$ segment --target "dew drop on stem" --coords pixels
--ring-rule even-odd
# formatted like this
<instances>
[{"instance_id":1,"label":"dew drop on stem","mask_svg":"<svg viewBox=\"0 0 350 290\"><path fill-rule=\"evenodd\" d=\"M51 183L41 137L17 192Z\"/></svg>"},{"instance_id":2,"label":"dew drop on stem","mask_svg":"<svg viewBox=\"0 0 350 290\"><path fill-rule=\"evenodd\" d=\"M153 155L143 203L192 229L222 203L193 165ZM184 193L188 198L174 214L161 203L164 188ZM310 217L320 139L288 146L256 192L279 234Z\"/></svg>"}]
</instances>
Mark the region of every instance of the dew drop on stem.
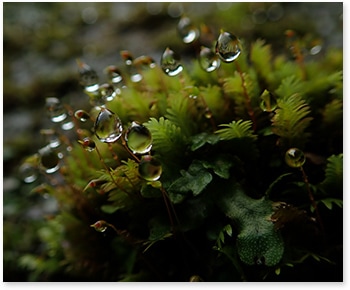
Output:
<instances>
[{"instance_id":1,"label":"dew drop on stem","mask_svg":"<svg viewBox=\"0 0 350 290\"><path fill-rule=\"evenodd\" d=\"M125 136L125 140L128 147L134 154L143 154L147 153L151 150L152 146L152 136L150 131L144 126L143 125L136 122L133 122L127 130Z\"/></svg>"},{"instance_id":2,"label":"dew drop on stem","mask_svg":"<svg viewBox=\"0 0 350 290\"><path fill-rule=\"evenodd\" d=\"M287 165L293 168L301 168L305 162L306 160L305 156L302 150L301 150L297 148L291 148L287 150L285 154L285 161Z\"/></svg>"},{"instance_id":3,"label":"dew drop on stem","mask_svg":"<svg viewBox=\"0 0 350 290\"><path fill-rule=\"evenodd\" d=\"M191 43L198 39L199 35L199 31L198 28L193 25L189 17L184 16L182 17L181 17L177 27L179 33L184 43Z\"/></svg>"},{"instance_id":4,"label":"dew drop on stem","mask_svg":"<svg viewBox=\"0 0 350 290\"><path fill-rule=\"evenodd\" d=\"M217 54L218 54L222 61L229 63L229 62L233 62L239 56L241 52L240 43L237 37L231 33L222 31L217 40L215 50Z\"/></svg>"},{"instance_id":5,"label":"dew drop on stem","mask_svg":"<svg viewBox=\"0 0 350 290\"><path fill-rule=\"evenodd\" d=\"M199 56L199 63L202 68L207 72L211 72L217 69L220 65L220 60L219 58L213 51L206 47L201 47L200 53Z\"/></svg>"},{"instance_id":6,"label":"dew drop on stem","mask_svg":"<svg viewBox=\"0 0 350 290\"><path fill-rule=\"evenodd\" d=\"M40 149L39 148L40 162L42 166L45 170L45 172L50 174L55 172L60 168L59 161L60 161L57 152L56 152L49 146L47 146Z\"/></svg>"},{"instance_id":7,"label":"dew drop on stem","mask_svg":"<svg viewBox=\"0 0 350 290\"><path fill-rule=\"evenodd\" d=\"M141 159L138 170L140 176L144 179L148 181L155 181L159 179L162 173L162 167L160 162L150 155L143 155Z\"/></svg>"},{"instance_id":8,"label":"dew drop on stem","mask_svg":"<svg viewBox=\"0 0 350 290\"><path fill-rule=\"evenodd\" d=\"M100 141L103 142L108 143L112 143L118 140L120 137L122 133L123 129L121 121L119 117L113 112L101 106L101 110L96 119L94 126L94 130L95 134Z\"/></svg>"},{"instance_id":9,"label":"dew drop on stem","mask_svg":"<svg viewBox=\"0 0 350 290\"><path fill-rule=\"evenodd\" d=\"M175 52L168 47L167 47L162 55L160 63L161 65L162 70L169 76L175 76L179 74L183 69L183 67L180 62L180 59Z\"/></svg>"}]
</instances>

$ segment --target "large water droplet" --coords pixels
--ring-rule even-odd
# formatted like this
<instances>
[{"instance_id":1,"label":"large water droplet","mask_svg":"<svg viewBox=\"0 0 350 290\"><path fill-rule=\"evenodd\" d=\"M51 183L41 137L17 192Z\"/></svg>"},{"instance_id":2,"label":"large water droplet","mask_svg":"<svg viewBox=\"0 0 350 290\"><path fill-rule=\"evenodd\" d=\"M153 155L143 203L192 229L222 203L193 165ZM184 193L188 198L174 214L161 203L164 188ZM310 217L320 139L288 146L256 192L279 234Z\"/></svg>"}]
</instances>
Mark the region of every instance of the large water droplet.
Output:
<instances>
[{"instance_id":1,"label":"large water droplet","mask_svg":"<svg viewBox=\"0 0 350 290\"><path fill-rule=\"evenodd\" d=\"M84 149L90 152L94 151L96 147L96 145L94 141L90 138L89 137L85 137L85 138L82 139L84 140L78 140L78 143L81 144Z\"/></svg>"},{"instance_id":2,"label":"large water droplet","mask_svg":"<svg viewBox=\"0 0 350 290\"><path fill-rule=\"evenodd\" d=\"M240 43L237 37L232 34L228 32L221 32L217 41L215 51L216 49L216 52L224 62L231 62L235 60L240 54L241 52Z\"/></svg>"},{"instance_id":3,"label":"large water droplet","mask_svg":"<svg viewBox=\"0 0 350 290\"><path fill-rule=\"evenodd\" d=\"M49 97L47 98L46 99L46 108L50 118L52 122L58 123L66 119L67 117L66 111L62 105L59 99L58 99L54 97Z\"/></svg>"},{"instance_id":4,"label":"large water droplet","mask_svg":"<svg viewBox=\"0 0 350 290\"><path fill-rule=\"evenodd\" d=\"M216 54L213 51L206 47L201 47L201 49L199 57L199 62L202 68L207 72L211 72L217 69L220 65L220 60Z\"/></svg>"},{"instance_id":5,"label":"large water droplet","mask_svg":"<svg viewBox=\"0 0 350 290\"><path fill-rule=\"evenodd\" d=\"M107 230L108 226L108 225L105 221L101 220L98 221L93 224L89 226L92 227L97 231L100 232L105 232Z\"/></svg>"},{"instance_id":6,"label":"large water droplet","mask_svg":"<svg viewBox=\"0 0 350 290\"><path fill-rule=\"evenodd\" d=\"M101 106L101 110L96 119L94 127L95 134L100 141L103 142L108 143L112 143L118 140L121 135L123 130L121 121L117 115L111 111Z\"/></svg>"},{"instance_id":7,"label":"large water droplet","mask_svg":"<svg viewBox=\"0 0 350 290\"><path fill-rule=\"evenodd\" d=\"M45 146L47 147L44 147L39 150L40 160L41 164L45 170L45 172L50 174L55 172L60 168L59 163L59 157L57 153L50 148L50 146Z\"/></svg>"},{"instance_id":8,"label":"large water droplet","mask_svg":"<svg viewBox=\"0 0 350 290\"><path fill-rule=\"evenodd\" d=\"M98 88L98 84L99 80L97 73L90 66L83 62L79 60L77 60L79 74L80 76L80 83L84 88L87 92L94 92L99 89Z\"/></svg>"},{"instance_id":9,"label":"large water droplet","mask_svg":"<svg viewBox=\"0 0 350 290\"><path fill-rule=\"evenodd\" d=\"M144 179L148 181L155 181L159 179L162 173L162 168L161 163L151 156L149 155L144 155L146 156L142 156L142 158L139 164L139 166L138 171L140 176Z\"/></svg>"},{"instance_id":10,"label":"large water droplet","mask_svg":"<svg viewBox=\"0 0 350 290\"><path fill-rule=\"evenodd\" d=\"M136 122L132 122L131 126L128 129L126 133L125 138L127 145L131 151L135 154L143 154L147 153L151 150L152 144L152 136L150 131L144 126L143 125Z\"/></svg>"},{"instance_id":11,"label":"large water droplet","mask_svg":"<svg viewBox=\"0 0 350 290\"><path fill-rule=\"evenodd\" d=\"M116 94L114 87L110 84L107 83L100 85L99 90L102 98L107 101L111 101L115 98Z\"/></svg>"},{"instance_id":12,"label":"large water droplet","mask_svg":"<svg viewBox=\"0 0 350 290\"><path fill-rule=\"evenodd\" d=\"M177 27L179 33L184 43L191 43L197 39L198 39L199 35L199 30L194 26L189 18L185 16L182 16L180 20Z\"/></svg>"},{"instance_id":13,"label":"large water droplet","mask_svg":"<svg viewBox=\"0 0 350 290\"><path fill-rule=\"evenodd\" d=\"M306 160L305 156L303 152L303 151L297 148L289 148L285 154L285 161L289 167L298 168L302 167Z\"/></svg>"},{"instance_id":14,"label":"large water droplet","mask_svg":"<svg viewBox=\"0 0 350 290\"><path fill-rule=\"evenodd\" d=\"M164 72L169 76L175 76L179 74L183 69L183 67L180 62L180 58L176 55L174 51L169 48L166 48L161 58L161 67Z\"/></svg>"},{"instance_id":15,"label":"large water droplet","mask_svg":"<svg viewBox=\"0 0 350 290\"><path fill-rule=\"evenodd\" d=\"M277 102L275 97L270 92L265 89L263 93L261 94L260 98L262 99L260 104L260 108L264 111L266 112L270 112L274 111L277 107Z\"/></svg>"}]
</instances>

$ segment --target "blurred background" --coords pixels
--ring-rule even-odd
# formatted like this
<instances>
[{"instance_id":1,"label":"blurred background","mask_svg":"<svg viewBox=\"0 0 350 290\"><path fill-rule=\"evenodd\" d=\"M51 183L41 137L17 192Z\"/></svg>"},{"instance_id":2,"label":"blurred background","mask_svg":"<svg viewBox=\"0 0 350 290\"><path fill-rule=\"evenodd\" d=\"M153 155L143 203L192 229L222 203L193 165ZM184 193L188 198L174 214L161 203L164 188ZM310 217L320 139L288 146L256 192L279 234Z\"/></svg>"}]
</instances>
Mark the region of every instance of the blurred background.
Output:
<instances>
[{"instance_id":1,"label":"blurred background","mask_svg":"<svg viewBox=\"0 0 350 290\"><path fill-rule=\"evenodd\" d=\"M276 2L242 3L189 3L166 3L160 2L148 3L3 3L3 251L4 281L28 281L30 272L19 264L20 258L27 253L36 252L42 246L39 241L37 230L44 221L44 217L57 211L56 201L46 197L31 195L30 192L34 185L24 183L17 171L24 157L34 153L45 144L39 130L50 122L45 113L45 97L53 96L74 105L75 109L88 102L79 84L76 59L80 59L92 66L102 77L104 68L109 65L118 65L122 62L120 50L129 50L133 56L149 55L159 63L161 54L168 45L185 59L192 57L191 51L179 36L176 28L181 16L187 15L197 27L209 27L217 38L221 29L232 32L247 43L262 38L272 45L273 51L278 52L286 50L284 32L288 29L294 29L302 38L312 34L313 39L319 39L319 46L322 51L332 47L343 48L343 3L280 3Z\"/></svg>"}]
</instances>

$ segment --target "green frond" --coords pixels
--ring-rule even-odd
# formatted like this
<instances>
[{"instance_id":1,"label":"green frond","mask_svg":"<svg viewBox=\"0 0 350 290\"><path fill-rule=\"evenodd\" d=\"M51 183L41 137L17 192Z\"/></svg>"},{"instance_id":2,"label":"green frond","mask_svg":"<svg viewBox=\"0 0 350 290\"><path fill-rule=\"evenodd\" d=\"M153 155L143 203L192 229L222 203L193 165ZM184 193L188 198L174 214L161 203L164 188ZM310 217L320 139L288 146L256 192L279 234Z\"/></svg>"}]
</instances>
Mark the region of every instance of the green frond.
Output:
<instances>
[{"instance_id":1,"label":"green frond","mask_svg":"<svg viewBox=\"0 0 350 290\"><path fill-rule=\"evenodd\" d=\"M165 158L177 157L178 154L183 154L184 148L185 150L186 141L185 137L179 127L169 120L162 117L158 120L152 117L147 123L143 124L150 130L153 138L153 143L152 150L154 150L156 154L162 155Z\"/></svg>"},{"instance_id":2,"label":"green frond","mask_svg":"<svg viewBox=\"0 0 350 290\"><path fill-rule=\"evenodd\" d=\"M338 99L333 99L330 103L326 104L326 105L322 113L323 117L323 122L328 125L330 125L341 124L343 119L343 101Z\"/></svg>"},{"instance_id":3,"label":"green frond","mask_svg":"<svg viewBox=\"0 0 350 290\"><path fill-rule=\"evenodd\" d=\"M265 81L269 81L271 77L272 67L272 58L271 45L267 45L264 40L260 39L259 39L251 45L251 53L250 58L255 68L259 74Z\"/></svg>"},{"instance_id":4,"label":"green frond","mask_svg":"<svg viewBox=\"0 0 350 290\"><path fill-rule=\"evenodd\" d=\"M275 92L279 97L283 99L288 98L294 94L298 93L299 94L303 93L304 87L303 89L303 84L300 79L299 79L294 75L292 75L287 77L282 80L280 85L278 88Z\"/></svg>"},{"instance_id":5,"label":"green frond","mask_svg":"<svg viewBox=\"0 0 350 290\"><path fill-rule=\"evenodd\" d=\"M257 79L257 75L254 70L250 69L249 72L245 72L241 75L236 70L233 76L224 79L223 88L225 94L233 100L235 107L235 112L239 117L243 118L248 117L246 106L246 92L248 96L252 103L252 105L258 105L259 101L260 91Z\"/></svg>"},{"instance_id":6,"label":"green frond","mask_svg":"<svg viewBox=\"0 0 350 290\"><path fill-rule=\"evenodd\" d=\"M185 95L181 92L174 92L170 94L169 103L166 115L165 116L166 118L181 129L182 133L186 136L191 136L194 131L197 124L196 120L193 119L193 106L191 106L191 99Z\"/></svg>"},{"instance_id":7,"label":"green frond","mask_svg":"<svg viewBox=\"0 0 350 290\"><path fill-rule=\"evenodd\" d=\"M325 170L325 178L321 185L325 188L330 192L330 194L334 196L336 193L341 194L342 194L343 182L343 154L338 154L340 155L334 155L330 156L327 160L327 166Z\"/></svg>"},{"instance_id":8,"label":"green frond","mask_svg":"<svg viewBox=\"0 0 350 290\"><path fill-rule=\"evenodd\" d=\"M312 118L308 116L311 111L309 105L303 100L299 94L295 94L287 98L283 98L278 100L278 107L272 120L272 131L277 135L281 137L286 146L298 146L302 147L305 142L309 134L305 131L309 125Z\"/></svg>"},{"instance_id":9,"label":"green frond","mask_svg":"<svg viewBox=\"0 0 350 290\"><path fill-rule=\"evenodd\" d=\"M214 132L220 136L221 140L229 140L237 138L245 138L247 137L255 140L258 137L253 133L252 126L252 121L248 120L246 121L241 120L237 121L234 121L228 124L222 124L218 126L222 127L226 127L227 128L220 129Z\"/></svg>"}]
</instances>

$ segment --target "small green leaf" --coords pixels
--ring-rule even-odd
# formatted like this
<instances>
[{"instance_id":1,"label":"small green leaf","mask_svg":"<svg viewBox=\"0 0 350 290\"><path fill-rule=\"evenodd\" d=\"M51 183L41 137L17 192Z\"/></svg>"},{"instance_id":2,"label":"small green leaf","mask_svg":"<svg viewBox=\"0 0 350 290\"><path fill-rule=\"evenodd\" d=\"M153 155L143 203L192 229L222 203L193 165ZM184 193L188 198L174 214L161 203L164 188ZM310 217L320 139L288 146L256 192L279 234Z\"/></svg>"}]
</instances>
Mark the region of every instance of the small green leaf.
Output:
<instances>
[{"instance_id":1,"label":"small green leaf","mask_svg":"<svg viewBox=\"0 0 350 290\"><path fill-rule=\"evenodd\" d=\"M182 177L178 178L172 183L168 189L168 193L173 192L183 194L187 193L192 192L194 196L199 195L212 180L212 175L204 168L202 163L198 160L194 160L187 171L181 170Z\"/></svg>"},{"instance_id":2,"label":"small green leaf","mask_svg":"<svg viewBox=\"0 0 350 290\"><path fill-rule=\"evenodd\" d=\"M213 145L220 141L220 137L216 135L210 134L206 132L202 132L202 133L195 135L191 138L191 144L192 142L191 149L193 151L195 151L207 144Z\"/></svg>"},{"instance_id":3,"label":"small green leaf","mask_svg":"<svg viewBox=\"0 0 350 290\"><path fill-rule=\"evenodd\" d=\"M112 214L116 212L118 210L122 208L123 208L123 206L115 205L102 205L101 208L102 211L108 214Z\"/></svg>"}]
</instances>

